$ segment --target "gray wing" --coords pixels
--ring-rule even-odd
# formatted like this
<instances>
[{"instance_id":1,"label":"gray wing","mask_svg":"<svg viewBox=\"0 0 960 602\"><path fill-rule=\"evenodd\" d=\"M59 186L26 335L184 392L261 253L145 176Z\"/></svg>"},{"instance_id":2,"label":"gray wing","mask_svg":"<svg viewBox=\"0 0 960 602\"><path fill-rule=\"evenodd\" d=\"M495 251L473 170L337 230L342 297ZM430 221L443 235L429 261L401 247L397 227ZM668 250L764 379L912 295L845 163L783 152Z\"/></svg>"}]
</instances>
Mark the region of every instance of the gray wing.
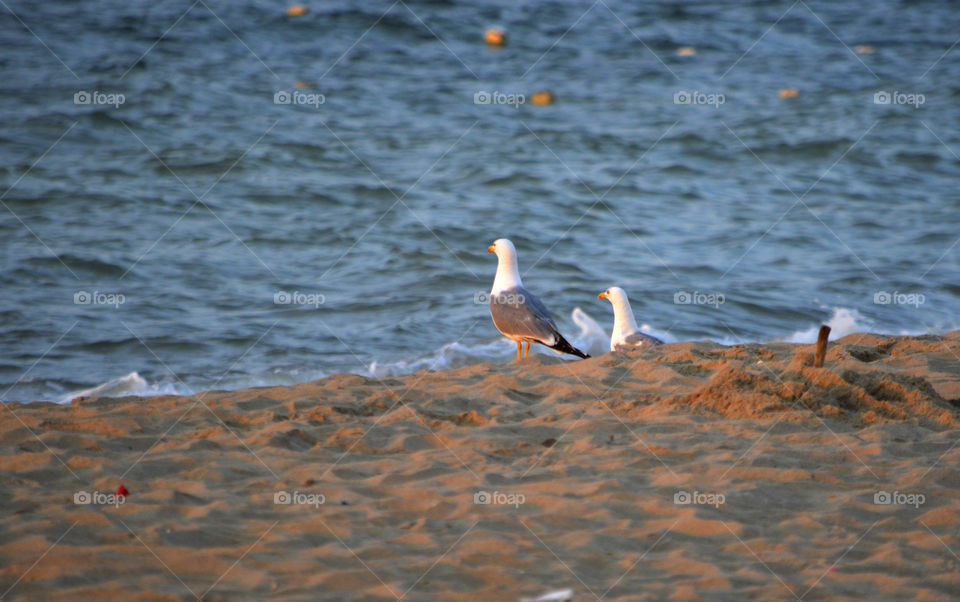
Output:
<instances>
[{"instance_id":1,"label":"gray wing","mask_svg":"<svg viewBox=\"0 0 960 602\"><path fill-rule=\"evenodd\" d=\"M641 332L636 332L624 338L624 343L617 345L616 350L621 351L640 348L646 348L664 344L663 341Z\"/></svg>"},{"instance_id":2,"label":"gray wing","mask_svg":"<svg viewBox=\"0 0 960 602\"><path fill-rule=\"evenodd\" d=\"M511 338L537 341L552 347L559 339L559 334L556 326L549 312L542 302L523 287L516 287L491 296L490 301L490 311L495 325L501 333Z\"/></svg>"}]
</instances>

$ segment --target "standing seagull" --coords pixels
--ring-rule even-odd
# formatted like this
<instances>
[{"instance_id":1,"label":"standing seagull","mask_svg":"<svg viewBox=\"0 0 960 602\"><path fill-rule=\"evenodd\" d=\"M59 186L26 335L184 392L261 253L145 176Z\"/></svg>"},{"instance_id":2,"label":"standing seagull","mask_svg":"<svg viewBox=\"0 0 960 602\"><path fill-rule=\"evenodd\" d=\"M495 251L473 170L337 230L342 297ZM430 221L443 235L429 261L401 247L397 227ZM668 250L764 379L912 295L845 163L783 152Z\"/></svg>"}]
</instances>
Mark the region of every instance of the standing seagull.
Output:
<instances>
[{"instance_id":1,"label":"standing seagull","mask_svg":"<svg viewBox=\"0 0 960 602\"><path fill-rule=\"evenodd\" d=\"M607 299L611 302L614 312L614 325L612 333L610 347L611 351L626 351L632 349L645 348L663 344L663 341L639 331L625 291L619 287L611 287L597 296L601 299Z\"/></svg>"},{"instance_id":2,"label":"standing seagull","mask_svg":"<svg viewBox=\"0 0 960 602\"><path fill-rule=\"evenodd\" d=\"M510 240L501 238L493 242L488 248L488 252L497 254L498 265L490 296L490 310L494 324L501 333L517 342L517 358L521 358L521 344L527 342L523 355L528 355L531 342L536 342L561 352L584 358L590 357L572 346L559 332L549 312L542 302L523 287L518 269L517 254L513 244Z\"/></svg>"}]
</instances>

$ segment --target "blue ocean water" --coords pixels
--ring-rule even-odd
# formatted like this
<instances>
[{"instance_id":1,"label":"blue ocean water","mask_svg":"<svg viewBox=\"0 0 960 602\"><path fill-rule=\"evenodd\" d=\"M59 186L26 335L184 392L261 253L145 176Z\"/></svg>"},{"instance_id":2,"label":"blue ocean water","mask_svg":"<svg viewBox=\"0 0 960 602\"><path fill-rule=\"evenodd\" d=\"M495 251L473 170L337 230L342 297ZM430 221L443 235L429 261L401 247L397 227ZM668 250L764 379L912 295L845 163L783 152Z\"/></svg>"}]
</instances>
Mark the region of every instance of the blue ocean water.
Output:
<instances>
[{"instance_id":1,"label":"blue ocean water","mask_svg":"<svg viewBox=\"0 0 960 602\"><path fill-rule=\"evenodd\" d=\"M814 339L818 324L830 321L837 335L857 330L910 334L956 330L960 293L960 122L960 14L951 3L705 2L310 2L308 15L289 18L278 2L8 2L0 14L0 160L0 400L60 400L101 385L101 393L185 392L303 381L336 372L393 374L511 358L515 347L496 333L484 302L496 265L485 249L494 238L511 237L518 249L525 285L545 301L572 342L602 353L613 315L597 293L614 284L628 290L639 322L669 341L707 338L724 342ZM483 44L483 31L492 24L506 28L509 43L499 49ZM553 103L542 107L530 101L537 90L552 91Z\"/></svg>"}]
</instances>

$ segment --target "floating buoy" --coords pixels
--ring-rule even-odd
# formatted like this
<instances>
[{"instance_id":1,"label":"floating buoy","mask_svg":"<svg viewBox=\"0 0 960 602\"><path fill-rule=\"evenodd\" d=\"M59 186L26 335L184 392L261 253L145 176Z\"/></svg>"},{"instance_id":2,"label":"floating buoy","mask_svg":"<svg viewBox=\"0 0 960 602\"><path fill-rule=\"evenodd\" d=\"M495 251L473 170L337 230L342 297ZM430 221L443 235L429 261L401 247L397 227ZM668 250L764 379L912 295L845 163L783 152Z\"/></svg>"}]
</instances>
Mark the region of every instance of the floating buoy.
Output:
<instances>
[{"instance_id":1,"label":"floating buoy","mask_svg":"<svg viewBox=\"0 0 960 602\"><path fill-rule=\"evenodd\" d=\"M486 30L484 34L484 39L487 44L493 46L503 46L506 42L506 32L501 28L494 27Z\"/></svg>"},{"instance_id":2,"label":"floating buoy","mask_svg":"<svg viewBox=\"0 0 960 602\"><path fill-rule=\"evenodd\" d=\"M130 493L128 489L122 484L121 483L116 492L117 496L124 497L125 497L131 494Z\"/></svg>"},{"instance_id":3,"label":"floating buoy","mask_svg":"<svg viewBox=\"0 0 960 602\"><path fill-rule=\"evenodd\" d=\"M856 45L854 49L856 53L861 54L873 54L875 51L874 47L870 45Z\"/></svg>"},{"instance_id":4,"label":"floating buoy","mask_svg":"<svg viewBox=\"0 0 960 602\"><path fill-rule=\"evenodd\" d=\"M540 90L535 92L530 96L530 100L531 104L540 106L552 104L553 100L553 96L551 92L546 90Z\"/></svg>"},{"instance_id":5,"label":"floating buoy","mask_svg":"<svg viewBox=\"0 0 960 602\"><path fill-rule=\"evenodd\" d=\"M301 5L293 5L288 7L286 11L287 16L302 16L308 13L308 7Z\"/></svg>"},{"instance_id":6,"label":"floating buoy","mask_svg":"<svg viewBox=\"0 0 960 602\"><path fill-rule=\"evenodd\" d=\"M786 88L778 90L778 97L781 99L786 99L795 98L799 96L799 91L795 88Z\"/></svg>"},{"instance_id":7,"label":"floating buoy","mask_svg":"<svg viewBox=\"0 0 960 602\"><path fill-rule=\"evenodd\" d=\"M294 88L299 89L307 89L310 87L309 83L302 80L296 80L294 83Z\"/></svg>"},{"instance_id":8,"label":"floating buoy","mask_svg":"<svg viewBox=\"0 0 960 602\"><path fill-rule=\"evenodd\" d=\"M696 53L696 49L692 47L687 46L683 46L678 48L676 52L678 56L694 56Z\"/></svg>"}]
</instances>

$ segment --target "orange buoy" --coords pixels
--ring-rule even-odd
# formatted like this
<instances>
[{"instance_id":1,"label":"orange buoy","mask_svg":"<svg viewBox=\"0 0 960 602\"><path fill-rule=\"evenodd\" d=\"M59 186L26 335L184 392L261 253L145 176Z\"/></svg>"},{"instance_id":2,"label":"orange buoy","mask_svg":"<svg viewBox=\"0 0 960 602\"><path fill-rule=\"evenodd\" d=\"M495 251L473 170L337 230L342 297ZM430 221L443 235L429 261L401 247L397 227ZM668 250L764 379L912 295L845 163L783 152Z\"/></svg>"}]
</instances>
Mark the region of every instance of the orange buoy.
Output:
<instances>
[{"instance_id":1,"label":"orange buoy","mask_svg":"<svg viewBox=\"0 0 960 602\"><path fill-rule=\"evenodd\" d=\"M503 46L506 42L506 33L503 29L494 27L486 30L484 34L484 39L487 44L493 46Z\"/></svg>"},{"instance_id":2,"label":"orange buoy","mask_svg":"<svg viewBox=\"0 0 960 602\"><path fill-rule=\"evenodd\" d=\"M676 52L678 56L694 56L696 53L696 49L692 47L687 46L683 46L678 48Z\"/></svg>"},{"instance_id":3,"label":"orange buoy","mask_svg":"<svg viewBox=\"0 0 960 602\"><path fill-rule=\"evenodd\" d=\"M296 80L294 83L294 87L297 89L306 89L310 87L310 85L308 82L301 80Z\"/></svg>"},{"instance_id":4,"label":"orange buoy","mask_svg":"<svg viewBox=\"0 0 960 602\"><path fill-rule=\"evenodd\" d=\"M873 54L875 51L874 47L870 45L856 45L854 49L856 53L861 54Z\"/></svg>"},{"instance_id":5,"label":"orange buoy","mask_svg":"<svg viewBox=\"0 0 960 602\"><path fill-rule=\"evenodd\" d=\"M799 91L794 88L786 88L778 90L778 97L781 99L786 99L795 98L799 96Z\"/></svg>"},{"instance_id":6,"label":"orange buoy","mask_svg":"<svg viewBox=\"0 0 960 602\"><path fill-rule=\"evenodd\" d=\"M533 93L530 97L530 102L534 105L542 106L551 104L554 100L551 92L546 90L540 90Z\"/></svg>"},{"instance_id":7,"label":"orange buoy","mask_svg":"<svg viewBox=\"0 0 960 602\"><path fill-rule=\"evenodd\" d=\"M308 13L308 9L306 6L300 5L291 5L286 11L287 16L302 16Z\"/></svg>"}]
</instances>

